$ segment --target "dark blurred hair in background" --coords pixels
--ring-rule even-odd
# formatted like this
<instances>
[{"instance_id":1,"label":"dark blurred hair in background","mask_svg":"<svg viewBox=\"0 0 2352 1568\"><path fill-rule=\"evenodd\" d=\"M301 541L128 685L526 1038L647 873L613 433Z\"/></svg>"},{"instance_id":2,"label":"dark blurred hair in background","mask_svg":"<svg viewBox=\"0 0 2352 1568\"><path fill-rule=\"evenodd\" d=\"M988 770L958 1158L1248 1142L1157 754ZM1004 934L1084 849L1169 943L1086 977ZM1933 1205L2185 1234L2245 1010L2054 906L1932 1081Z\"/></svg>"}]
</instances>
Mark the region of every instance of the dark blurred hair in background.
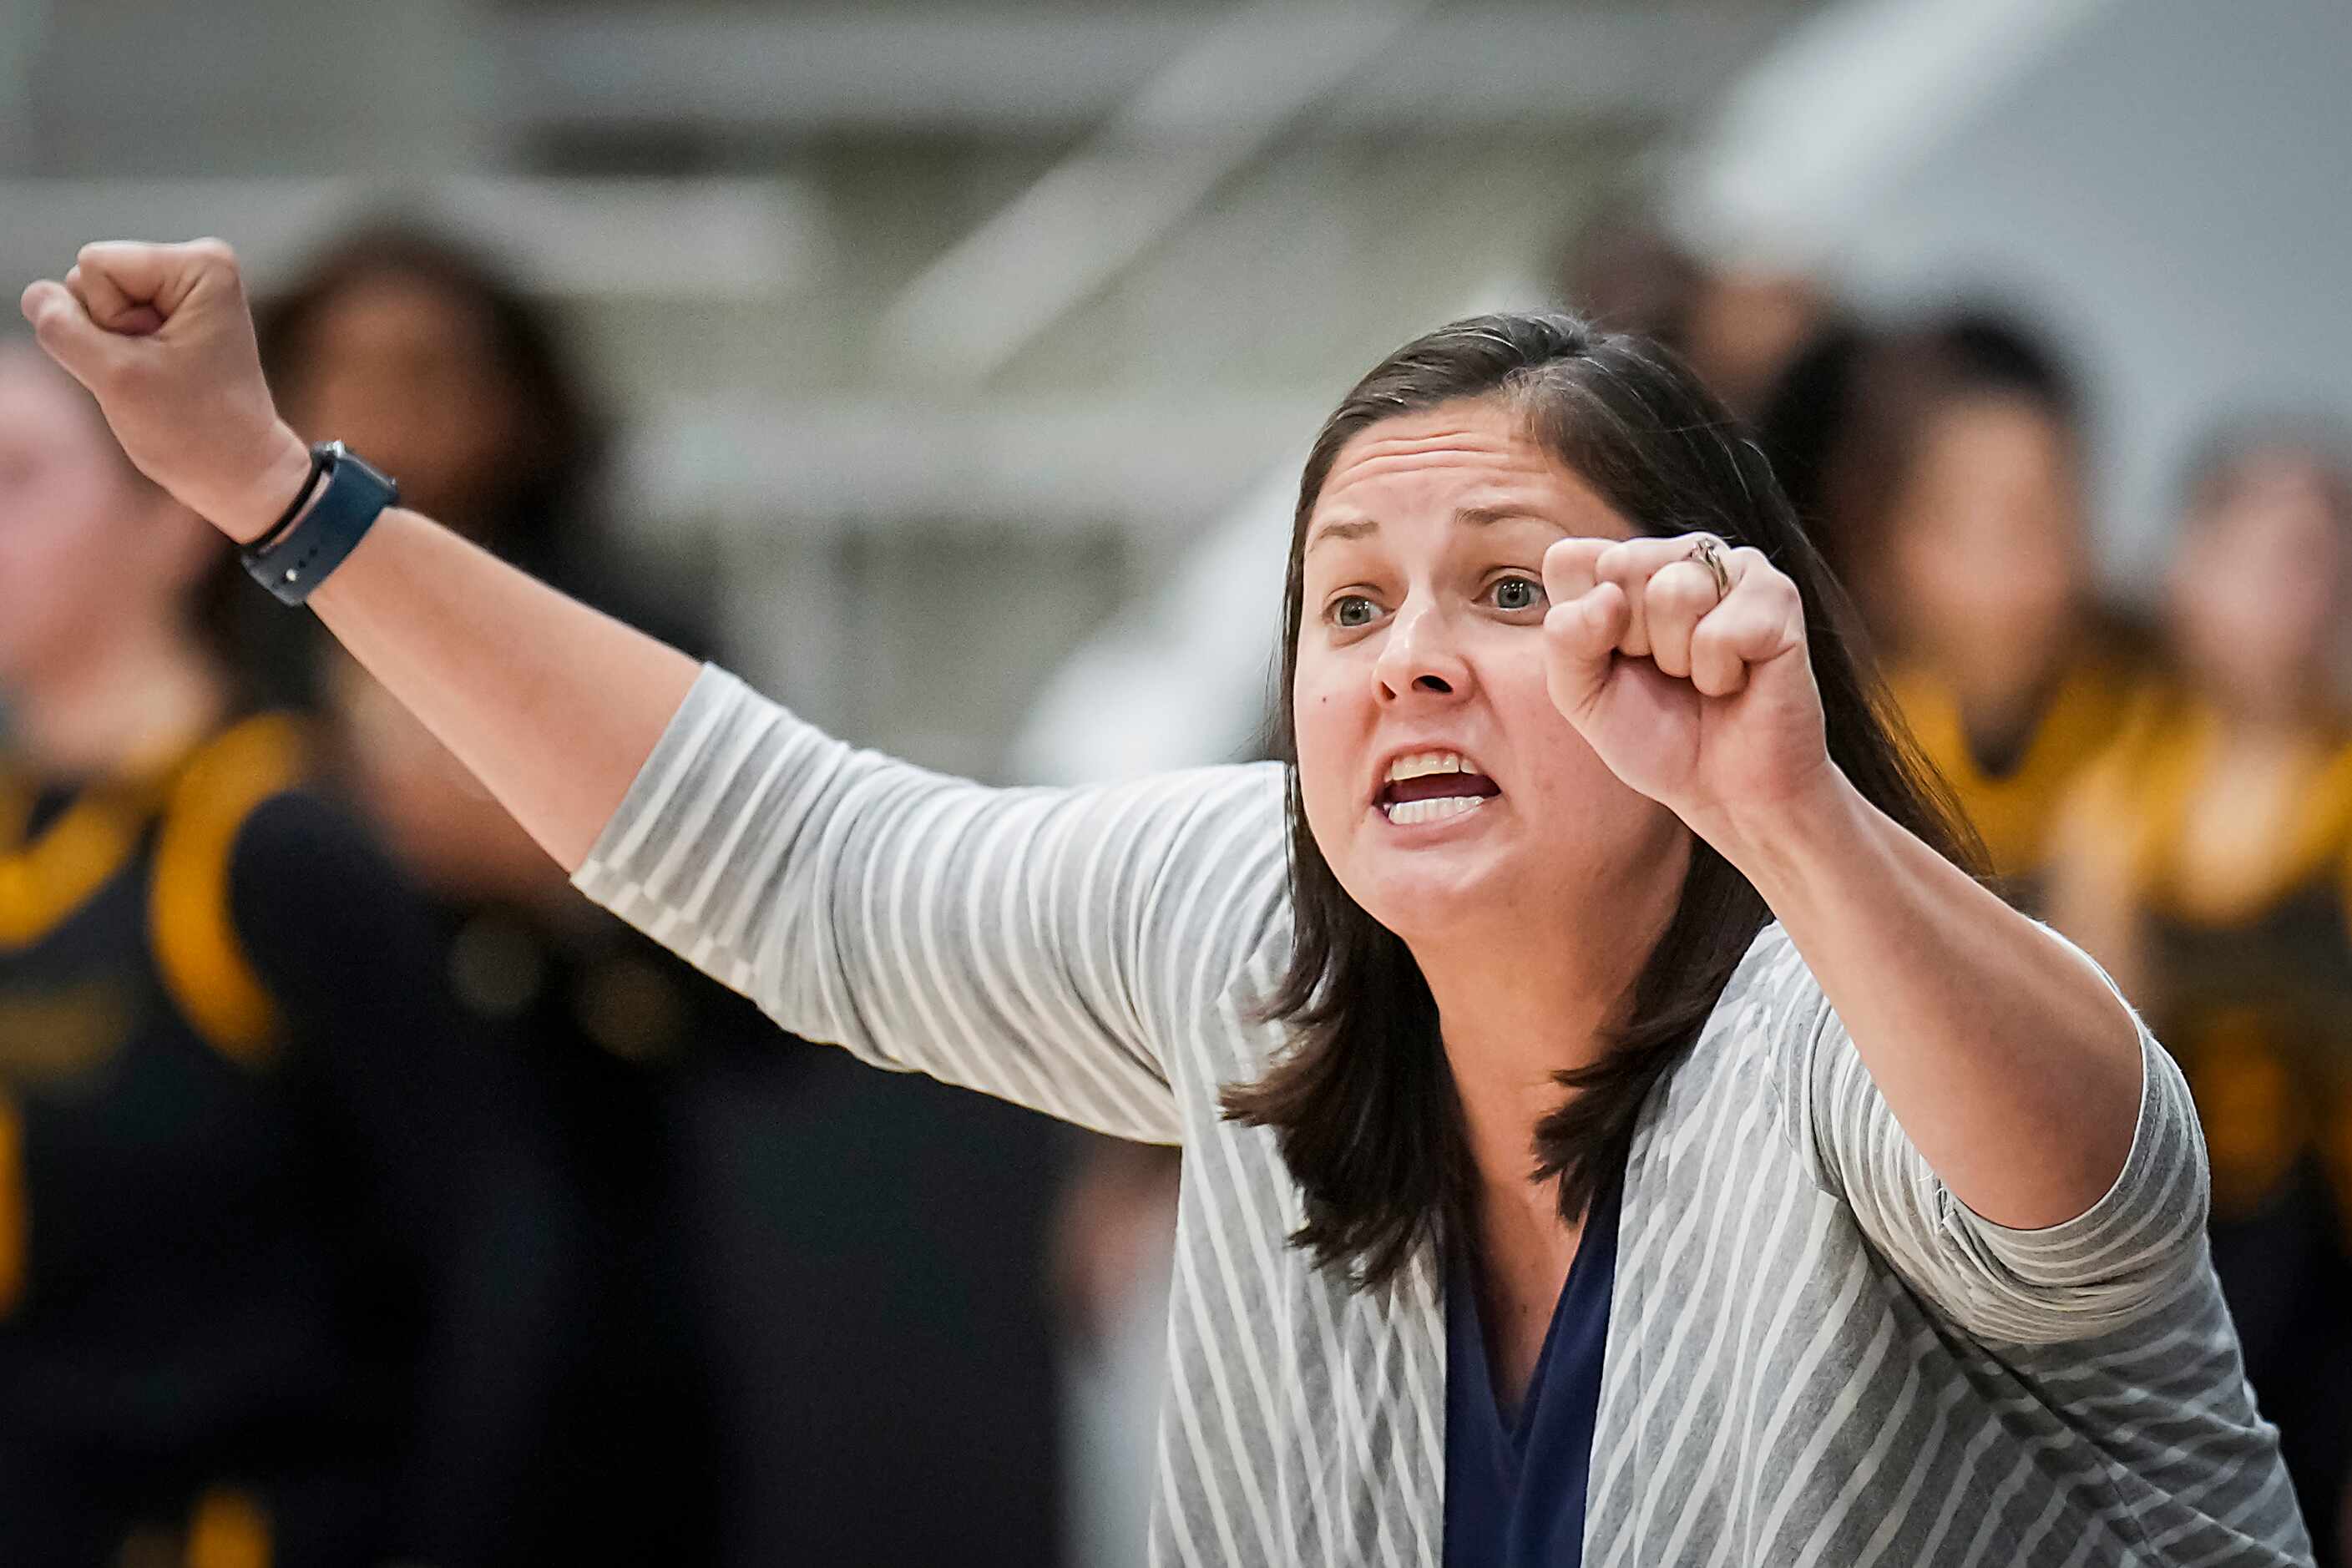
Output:
<instances>
[{"instance_id":1,"label":"dark blurred hair in background","mask_svg":"<svg viewBox=\"0 0 2352 1568\"><path fill-rule=\"evenodd\" d=\"M266 370L281 396L303 404L340 404L351 381L396 368L451 396L451 405L407 410L410 424L378 432L370 447L425 510L527 565L562 557L563 542L594 521L614 427L590 392L549 309L488 255L438 231L388 216L352 229L313 259L290 286L270 293L258 319ZM439 312L444 338L405 341L337 319L355 302L375 310L387 328ZM488 421L454 447L427 438L451 433L467 415Z\"/></svg>"}]
</instances>

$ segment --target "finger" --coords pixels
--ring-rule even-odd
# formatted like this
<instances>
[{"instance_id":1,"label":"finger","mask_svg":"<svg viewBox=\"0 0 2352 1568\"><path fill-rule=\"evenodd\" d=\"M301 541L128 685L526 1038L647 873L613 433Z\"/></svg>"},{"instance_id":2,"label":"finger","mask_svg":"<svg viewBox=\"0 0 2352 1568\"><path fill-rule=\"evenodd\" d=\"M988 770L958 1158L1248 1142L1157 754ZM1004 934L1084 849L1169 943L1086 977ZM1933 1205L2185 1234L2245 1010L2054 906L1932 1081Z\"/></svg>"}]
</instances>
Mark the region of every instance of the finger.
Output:
<instances>
[{"instance_id":1,"label":"finger","mask_svg":"<svg viewBox=\"0 0 2352 1568\"><path fill-rule=\"evenodd\" d=\"M1546 550L1541 565L1548 602L1557 606L1584 596L1601 581L1594 567L1599 558L1617 542L1605 538L1573 536L1559 539Z\"/></svg>"},{"instance_id":2,"label":"finger","mask_svg":"<svg viewBox=\"0 0 2352 1568\"><path fill-rule=\"evenodd\" d=\"M1685 559L1670 562L1657 570L1649 579L1642 594L1651 656L1661 671L1674 678L1687 678L1691 673L1691 640L1703 617L1717 610L1722 597L1714 574L1697 561Z\"/></svg>"},{"instance_id":3,"label":"finger","mask_svg":"<svg viewBox=\"0 0 2352 1568\"><path fill-rule=\"evenodd\" d=\"M1743 556L1762 560L1760 552L1748 548L1734 549L1718 536L1702 531L1663 537L1643 536L1617 542L1604 551L1597 568L1602 577L1623 584L1643 582L1671 563L1696 559L1701 542L1712 542L1730 581L1736 584L1744 568Z\"/></svg>"},{"instance_id":4,"label":"finger","mask_svg":"<svg viewBox=\"0 0 2352 1568\"><path fill-rule=\"evenodd\" d=\"M125 336L146 335L160 327L163 318L152 306L130 300L116 279L102 268L87 268L78 264L65 277L66 287L79 299L93 322L103 330Z\"/></svg>"},{"instance_id":5,"label":"finger","mask_svg":"<svg viewBox=\"0 0 2352 1568\"><path fill-rule=\"evenodd\" d=\"M94 393L105 376L120 346L90 320L80 300L60 282L44 279L28 286L20 300L20 310L33 327L37 342L59 365Z\"/></svg>"},{"instance_id":6,"label":"finger","mask_svg":"<svg viewBox=\"0 0 2352 1568\"><path fill-rule=\"evenodd\" d=\"M1621 650L1633 657L1653 656L1655 641L1649 628L1645 588L1650 579L1671 563L1692 559L1702 539L1712 542L1717 547L1717 558L1731 570L1731 554L1713 534L1688 533L1665 538L1644 536L1616 542L1601 552L1594 568L1601 579L1617 583L1626 592L1633 610L1632 625Z\"/></svg>"},{"instance_id":7,"label":"finger","mask_svg":"<svg viewBox=\"0 0 2352 1568\"><path fill-rule=\"evenodd\" d=\"M1769 567L1747 574L1720 606L1702 618L1692 637L1690 679L1704 696L1727 696L1744 689L1752 669L1804 647L1804 629L1801 599L1791 580Z\"/></svg>"},{"instance_id":8,"label":"finger","mask_svg":"<svg viewBox=\"0 0 2352 1568\"><path fill-rule=\"evenodd\" d=\"M1649 541L1621 542L1601 553L1594 565L1599 580L1612 584L1625 595L1629 612L1618 649L1631 657L1648 657L1650 650L1643 596L1649 576L1669 558L1638 547L1657 542Z\"/></svg>"},{"instance_id":9,"label":"finger","mask_svg":"<svg viewBox=\"0 0 2352 1568\"><path fill-rule=\"evenodd\" d=\"M163 245L119 241L99 242L83 247L78 256L79 268L87 282L103 281L131 303L152 307L163 320L168 320L184 300L210 279L224 274L234 279L236 261L229 247L217 239L203 239L182 244Z\"/></svg>"},{"instance_id":10,"label":"finger","mask_svg":"<svg viewBox=\"0 0 2352 1568\"><path fill-rule=\"evenodd\" d=\"M1572 721L1580 721L1601 697L1629 623L1631 606L1623 591L1614 584L1603 583L1576 599L1555 605L1546 615L1545 628L1550 654L1547 668L1548 685L1556 708Z\"/></svg>"}]
</instances>

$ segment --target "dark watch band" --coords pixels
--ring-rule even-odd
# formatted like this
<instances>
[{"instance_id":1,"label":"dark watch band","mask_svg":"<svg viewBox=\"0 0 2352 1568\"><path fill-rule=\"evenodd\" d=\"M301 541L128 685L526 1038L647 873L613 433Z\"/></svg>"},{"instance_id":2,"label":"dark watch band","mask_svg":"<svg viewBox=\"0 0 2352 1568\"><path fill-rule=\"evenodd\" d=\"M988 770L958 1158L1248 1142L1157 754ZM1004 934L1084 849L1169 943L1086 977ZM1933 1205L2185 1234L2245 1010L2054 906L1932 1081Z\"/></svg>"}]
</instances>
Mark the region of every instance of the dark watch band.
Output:
<instances>
[{"instance_id":1,"label":"dark watch band","mask_svg":"<svg viewBox=\"0 0 2352 1568\"><path fill-rule=\"evenodd\" d=\"M383 510L398 502L397 484L352 454L338 440L313 447L313 486L321 472L325 479L309 510L289 528L281 525L258 544L239 552L246 570L285 604L298 606L350 554Z\"/></svg>"}]
</instances>

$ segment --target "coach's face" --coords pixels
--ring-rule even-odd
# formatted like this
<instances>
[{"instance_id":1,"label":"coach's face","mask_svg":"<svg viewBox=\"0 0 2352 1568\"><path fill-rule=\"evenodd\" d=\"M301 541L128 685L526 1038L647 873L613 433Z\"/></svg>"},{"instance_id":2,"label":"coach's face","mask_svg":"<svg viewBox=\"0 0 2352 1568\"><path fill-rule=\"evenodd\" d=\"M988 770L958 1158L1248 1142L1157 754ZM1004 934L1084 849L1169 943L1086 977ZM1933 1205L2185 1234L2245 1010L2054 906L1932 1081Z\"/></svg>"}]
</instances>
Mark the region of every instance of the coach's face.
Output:
<instances>
[{"instance_id":1,"label":"coach's face","mask_svg":"<svg viewBox=\"0 0 2352 1568\"><path fill-rule=\"evenodd\" d=\"M1407 942L1557 931L1560 920L1662 867L1679 868L1685 833L1670 811L1620 782L1550 699L1545 646L1544 552L1566 536L1628 539L1635 531L1524 430L1521 416L1501 400L1478 398L1381 420L1340 448L1305 527L1293 699L1301 803L1317 844L1345 891L1377 921Z\"/></svg>"}]
</instances>

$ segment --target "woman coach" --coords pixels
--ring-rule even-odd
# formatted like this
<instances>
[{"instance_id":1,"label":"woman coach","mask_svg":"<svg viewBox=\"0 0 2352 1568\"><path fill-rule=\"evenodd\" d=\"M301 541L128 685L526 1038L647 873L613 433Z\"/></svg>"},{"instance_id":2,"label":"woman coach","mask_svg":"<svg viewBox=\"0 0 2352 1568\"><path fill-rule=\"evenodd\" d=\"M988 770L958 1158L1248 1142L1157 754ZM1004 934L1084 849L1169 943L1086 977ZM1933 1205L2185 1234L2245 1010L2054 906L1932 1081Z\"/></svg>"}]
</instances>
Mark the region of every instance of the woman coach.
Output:
<instances>
[{"instance_id":1,"label":"woman coach","mask_svg":"<svg viewBox=\"0 0 2352 1568\"><path fill-rule=\"evenodd\" d=\"M90 387L142 468L236 540L279 533L259 574L319 615L482 779L588 890L804 1033L1128 1135L1186 1145L1154 1554L1184 1563L2291 1563L2309 1552L2205 1257L2203 1153L2180 1075L2084 960L1953 867L1822 606L1828 585L1761 462L1702 390L1643 344L1551 316L1483 317L1418 339L1376 367L1333 414L1307 466L1291 551L1285 708L1297 761L1081 792L990 791L849 750L742 688L507 569L336 464L309 517L285 525L314 465L270 407L232 257L213 244L96 247L23 301L46 347Z\"/></svg>"}]
</instances>

